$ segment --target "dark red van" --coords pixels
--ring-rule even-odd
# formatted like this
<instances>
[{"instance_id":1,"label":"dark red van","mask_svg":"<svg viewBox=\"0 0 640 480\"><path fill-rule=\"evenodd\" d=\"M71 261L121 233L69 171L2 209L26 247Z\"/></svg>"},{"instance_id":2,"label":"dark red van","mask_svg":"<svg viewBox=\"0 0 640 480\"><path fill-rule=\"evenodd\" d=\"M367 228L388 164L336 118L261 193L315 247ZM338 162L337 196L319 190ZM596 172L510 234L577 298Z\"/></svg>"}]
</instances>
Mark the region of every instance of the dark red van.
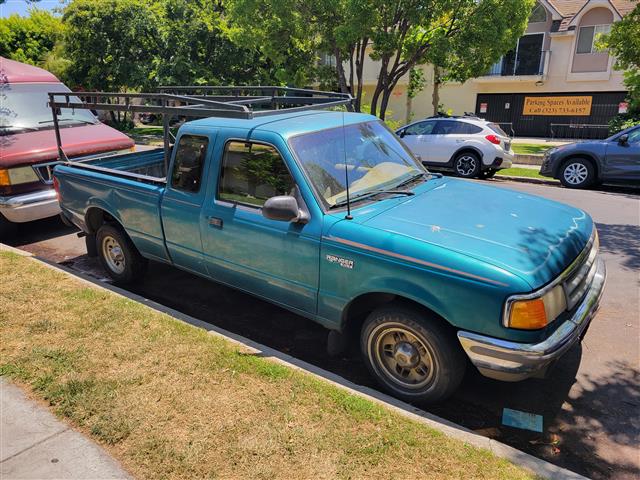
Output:
<instances>
[{"instance_id":1,"label":"dark red van","mask_svg":"<svg viewBox=\"0 0 640 480\"><path fill-rule=\"evenodd\" d=\"M54 75L42 69L0 57L0 239L8 235L16 224L58 215L59 208L55 192L53 188L50 164L56 161L58 155L51 111L47 104L49 92L70 91ZM87 110L62 109L59 115L61 137L65 153L71 158L113 151L132 150L135 144L129 137L102 123Z\"/></svg>"}]
</instances>

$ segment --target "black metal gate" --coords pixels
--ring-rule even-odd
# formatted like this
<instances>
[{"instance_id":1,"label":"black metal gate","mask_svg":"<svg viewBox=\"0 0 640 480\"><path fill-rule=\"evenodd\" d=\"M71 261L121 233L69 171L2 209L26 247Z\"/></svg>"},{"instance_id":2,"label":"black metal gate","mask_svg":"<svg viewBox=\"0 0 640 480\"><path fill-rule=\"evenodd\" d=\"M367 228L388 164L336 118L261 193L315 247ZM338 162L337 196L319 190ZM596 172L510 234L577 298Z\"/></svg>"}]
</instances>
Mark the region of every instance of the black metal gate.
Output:
<instances>
[{"instance_id":1,"label":"black metal gate","mask_svg":"<svg viewBox=\"0 0 640 480\"><path fill-rule=\"evenodd\" d=\"M604 138L608 136L608 123L614 116L618 114L619 104L625 101L626 92L577 92L573 93L559 92L557 93L516 93L494 94L478 94L476 104L476 114L492 122L499 123L506 132L513 135L522 136L577 139L582 138ZM556 96L564 97L575 96L592 96L591 112L589 116L533 115L523 115L524 101L525 97L553 97ZM486 106L486 113L483 110L482 106Z\"/></svg>"}]
</instances>

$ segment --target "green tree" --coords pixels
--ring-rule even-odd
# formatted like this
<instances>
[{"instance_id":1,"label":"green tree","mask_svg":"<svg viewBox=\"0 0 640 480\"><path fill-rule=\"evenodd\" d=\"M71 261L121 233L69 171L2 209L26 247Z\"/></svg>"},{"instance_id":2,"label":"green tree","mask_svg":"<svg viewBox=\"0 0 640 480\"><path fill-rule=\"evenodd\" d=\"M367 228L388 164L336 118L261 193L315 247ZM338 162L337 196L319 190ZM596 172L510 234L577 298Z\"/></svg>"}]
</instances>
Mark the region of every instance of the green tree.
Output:
<instances>
[{"instance_id":1,"label":"green tree","mask_svg":"<svg viewBox=\"0 0 640 480\"><path fill-rule=\"evenodd\" d=\"M225 32L236 44L259 50L273 65L275 79L278 83L302 87L315 80L317 57L321 40L315 29L317 25L309 16L314 2L310 0L227 0L225 3L227 11ZM316 2L321 6L326 2ZM327 0L327 4L333 0Z\"/></svg>"},{"instance_id":2,"label":"green tree","mask_svg":"<svg viewBox=\"0 0 640 480\"><path fill-rule=\"evenodd\" d=\"M136 90L148 87L152 84L156 65L158 61L160 8L157 4L142 0L73 0L65 9L63 19L66 26L65 43L65 53L71 62L67 72L72 83L88 90L117 91Z\"/></svg>"},{"instance_id":3,"label":"green tree","mask_svg":"<svg viewBox=\"0 0 640 480\"><path fill-rule=\"evenodd\" d=\"M371 38L373 42L371 58L379 61L378 81L371 100L372 112L383 118L392 92L399 80L415 66L429 62L446 69L450 78L461 81L480 74L511 48L524 31L527 19L533 5L533 0L413 0L397 1L371 0L372 8L376 18L372 28Z\"/></svg>"},{"instance_id":4,"label":"green tree","mask_svg":"<svg viewBox=\"0 0 640 480\"><path fill-rule=\"evenodd\" d=\"M535 0L506 0L495 3L487 0L478 3L477 8L473 8L464 15L464 25L452 34L436 36L425 59L434 66L433 113L438 114L439 98L439 88L442 83L449 81L463 82L486 73L499 58L513 48L526 29L528 18L535 3Z\"/></svg>"},{"instance_id":5,"label":"green tree","mask_svg":"<svg viewBox=\"0 0 640 480\"><path fill-rule=\"evenodd\" d=\"M270 65L262 58L257 49L243 47L232 42L225 33L225 26L223 22L224 8L222 2L213 2L209 0L160 0L162 15L160 25L160 37L161 41L157 64L156 81L163 85L203 85L268 83L271 79Z\"/></svg>"},{"instance_id":6,"label":"green tree","mask_svg":"<svg viewBox=\"0 0 640 480\"><path fill-rule=\"evenodd\" d=\"M322 2L311 0L230 0L230 19L235 38L253 42L278 65L288 63L287 70L314 74L315 53L325 51L336 57L336 73L341 91L351 91L356 98L356 109L360 108L362 99L363 67L366 55L376 62L377 82L370 102L371 112L384 118L391 94L397 83L415 67L431 60L446 70L452 79L463 80L481 73L512 47L523 32L534 0L329 0Z\"/></svg>"},{"instance_id":7,"label":"green tree","mask_svg":"<svg viewBox=\"0 0 640 480\"><path fill-rule=\"evenodd\" d=\"M52 51L56 43L62 38L64 31L63 23L60 18L53 15L48 11L31 8L28 16L22 16L15 14L0 19L0 56L33 65L39 65L47 54Z\"/></svg>"},{"instance_id":8,"label":"green tree","mask_svg":"<svg viewBox=\"0 0 640 480\"><path fill-rule=\"evenodd\" d=\"M634 9L620 21L613 24L611 32L599 41L602 46L609 49L610 53L616 57L615 68L624 72L624 83L628 90L629 112L619 116L612 122L611 127L612 133L640 123L640 3Z\"/></svg>"}]
</instances>

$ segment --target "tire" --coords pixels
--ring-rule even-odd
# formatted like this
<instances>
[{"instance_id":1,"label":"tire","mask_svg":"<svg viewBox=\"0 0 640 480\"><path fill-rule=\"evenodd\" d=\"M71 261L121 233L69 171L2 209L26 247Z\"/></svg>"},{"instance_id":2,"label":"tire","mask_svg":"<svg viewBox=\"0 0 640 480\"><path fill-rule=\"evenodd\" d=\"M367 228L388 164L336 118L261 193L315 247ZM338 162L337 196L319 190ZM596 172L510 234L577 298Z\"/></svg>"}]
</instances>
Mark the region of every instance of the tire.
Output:
<instances>
[{"instance_id":1,"label":"tire","mask_svg":"<svg viewBox=\"0 0 640 480\"><path fill-rule=\"evenodd\" d=\"M140 254L127 235L119 228L110 224L106 224L100 227L96 235L96 246L99 259L101 264L115 283L124 285L129 284L141 279L146 272L148 262Z\"/></svg>"},{"instance_id":2,"label":"tire","mask_svg":"<svg viewBox=\"0 0 640 480\"><path fill-rule=\"evenodd\" d=\"M497 170L491 169L487 170L486 170L480 173L479 177L482 179L489 179L493 177L494 177L497 172Z\"/></svg>"},{"instance_id":3,"label":"tire","mask_svg":"<svg viewBox=\"0 0 640 480\"><path fill-rule=\"evenodd\" d=\"M573 158L564 162L559 173L559 178L563 186L570 188L587 188L593 184L595 180L595 169L590 161L582 158Z\"/></svg>"},{"instance_id":4,"label":"tire","mask_svg":"<svg viewBox=\"0 0 640 480\"><path fill-rule=\"evenodd\" d=\"M367 317L361 333L361 349L366 364L370 372L382 387L392 395L408 402L432 403L444 400L458 388L464 376L467 360L454 334L439 319L400 305L378 308Z\"/></svg>"},{"instance_id":5,"label":"tire","mask_svg":"<svg viewBox=\"0 0 640 480\"><path fill-rule=\"evenodd\" d=\"M17 231L17 224L9 221L0 213L0 241L4 241L9 239L15 235Z\"/></svg>"},{"instance_id":6,"label":"tire","mask_svg":"<svg viewBox=\"0 0 640 480\"><path fill-rule=\"evenodd\" d=\"M464 178L474 178L479 176L481 167L481 160L477 154L470 152L463 152L456 156L453 163L453 167L457 176Z\"/></svg>"}]
</instances>

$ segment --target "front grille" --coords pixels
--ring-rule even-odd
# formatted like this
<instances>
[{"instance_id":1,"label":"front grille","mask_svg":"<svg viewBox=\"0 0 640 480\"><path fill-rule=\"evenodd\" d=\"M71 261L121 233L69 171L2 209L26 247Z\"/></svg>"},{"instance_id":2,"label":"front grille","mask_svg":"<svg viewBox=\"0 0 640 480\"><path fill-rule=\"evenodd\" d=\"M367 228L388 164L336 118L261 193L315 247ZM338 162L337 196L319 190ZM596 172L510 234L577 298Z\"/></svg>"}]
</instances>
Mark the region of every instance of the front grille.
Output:
<instances>
[{"instance_id":1,"label":"front grille","mask_svg":"<svg viewBox=\"0 0 640 480\"><path fill-rule=\"evenodd\" d=\"M572 310L579 302L585 294L590 286L597 269L597 264L596 259L598 248L598 241L591 241L575 261L575 265L568 273L562 284L565 294L568 310Z\"/></svg>"},{"instance_id":2,"label":"front grille","mask_svg":"<svg viewBox=\"0 0 640 480\"><path fill-rule=\"evenodd\" d=\"M42 182L49 185L53 183L53 167L60 162L56 161L42 164L35 165L32 167L39 178Z\"/></svg>"}]
</instances>

